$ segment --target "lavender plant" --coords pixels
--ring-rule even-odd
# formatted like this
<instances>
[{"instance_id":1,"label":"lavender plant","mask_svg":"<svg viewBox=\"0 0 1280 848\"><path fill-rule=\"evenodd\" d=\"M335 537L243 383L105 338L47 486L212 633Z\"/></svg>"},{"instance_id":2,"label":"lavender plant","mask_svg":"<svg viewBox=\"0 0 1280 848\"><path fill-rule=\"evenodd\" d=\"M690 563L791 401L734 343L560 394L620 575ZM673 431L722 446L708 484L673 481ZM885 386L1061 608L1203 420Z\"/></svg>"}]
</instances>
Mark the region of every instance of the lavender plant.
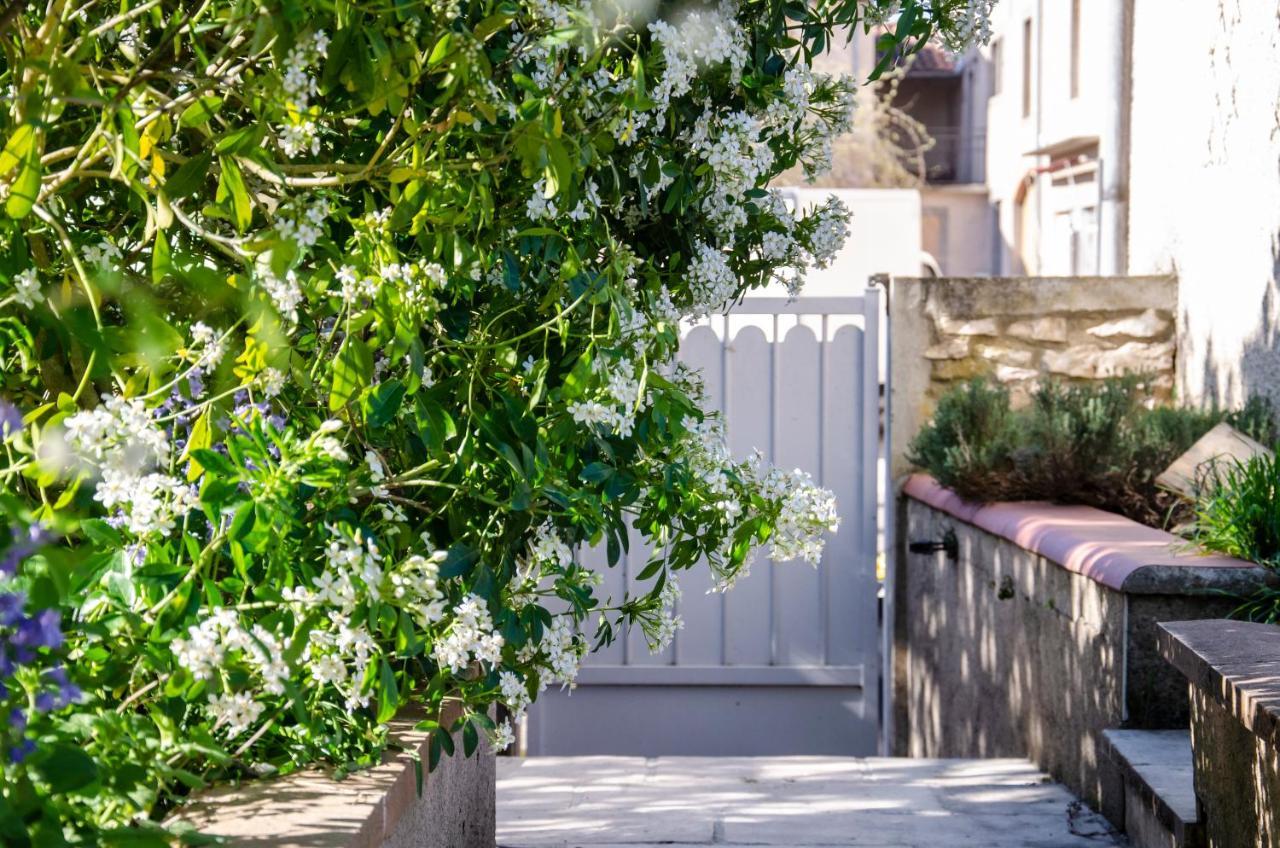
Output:
<instances>
[{"instance_id":1,"label":"lavender plant","mask_svg":"<svg viewBox=\"0 0 1280 848\"><path fill-rule=\"evenodd\" d=\"M548 685L572 685L583 654L630 625L661 647L677 628L678 573L701 564L728 589L765 545L776 559L816 559L836 520L833 499L804 475L730 457L719 422L700 408L698 377L673 365L681 319L724 310L747 290L779 278L798 291L806 269L828 263L844 241L848 212L834 199L805 217L791 213L767 183L795 164L814 174L828 168L831 139L848 127L849 82L813 73L809 62L841 29L895 21L883 50L910 50L936 32L955 41L979 33L987 3L751 0L705 5L467 1L380 4L299 0L52 0L0 12L0 198L0 438L0 510L12 530L0 593L0 674L8 720L0 740L0 840L15 845L165 844L184 835L163 819L191 791L224 778L290 771L321 759L349 769L373 762L385 743L385 722L411 700L437 716L446 700L460 703L462 752L510 743L512 728L487 717L498 701L517 715ZM576 562L574 548L601 544L616 564L634 528L658 551L632 595L601 597L598 575ZM431 760L453 753L453 735L434 733Z\"/></svg>"}]
</instances>

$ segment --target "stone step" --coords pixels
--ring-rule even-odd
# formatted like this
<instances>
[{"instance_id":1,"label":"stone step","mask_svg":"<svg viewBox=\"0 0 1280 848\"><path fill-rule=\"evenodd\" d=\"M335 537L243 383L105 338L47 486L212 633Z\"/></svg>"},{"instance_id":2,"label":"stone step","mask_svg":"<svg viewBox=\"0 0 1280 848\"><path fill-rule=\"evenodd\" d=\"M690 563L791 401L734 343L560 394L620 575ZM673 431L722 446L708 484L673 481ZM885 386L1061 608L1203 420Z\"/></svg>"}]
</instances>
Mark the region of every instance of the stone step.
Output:
<instances>
[{"instance_id":1,"label":"stone step","mask_svg":"<svg viewBox=\"0 0 1280 848\"><path fill-rule=\"evenodd\" d=\"M1196 798L1194 793L1192 749L1189 730L1136 730L1108 729L1103 732L1103 748L1119 772L1124 783L1124 825L1127 836L1136 848L1203 848L1205 844L1203 825L1198 818Z\"/></svg>"}]
</instances>

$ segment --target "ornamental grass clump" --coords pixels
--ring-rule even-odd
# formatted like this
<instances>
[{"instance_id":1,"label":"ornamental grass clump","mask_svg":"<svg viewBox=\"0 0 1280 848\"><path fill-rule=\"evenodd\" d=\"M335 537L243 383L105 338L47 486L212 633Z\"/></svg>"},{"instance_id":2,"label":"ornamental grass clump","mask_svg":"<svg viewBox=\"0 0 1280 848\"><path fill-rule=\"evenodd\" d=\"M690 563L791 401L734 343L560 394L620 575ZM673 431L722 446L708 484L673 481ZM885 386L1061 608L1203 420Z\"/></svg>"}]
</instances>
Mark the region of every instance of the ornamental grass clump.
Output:
<instances>
[{"instance_id":1,"label":"ornamental grass clump","mask_svg":"<svg viewBox=\"0 0 1280 848\"><path fill-rule=\"evenodd\" d=\"M1219 463L1205 473L1205 482L1196 503L1194 519L1189 528L1188 537L1202 548L1263 565L1275 572L1280 572L1280 461L1272 454L1259 454L1243 462ZM1246 620L1280 623L1280 588L1261 585L1233 614Z\"/></svg>"},{"instance_id":2,"label":"ornamental grass clump","mask_svg":"<svg viewBox=\"0 0 1280 848\"><path fill-rule=\"evenodd\" d=\"M1007 389L989 380L978 379L953 389L941 398L933 420L920 431L909 448L909 460L967 499L982 502L1006 500L1040 500L1088 505L1118 513L1153 527L1176 529L1192 518L1192 505L1157 485L1156 476L1222 419L1263 443L1273 443L1277 435L1271 407L1263 398L1251 399L1242 410L1231 412L1153 405L1149 388L1141 377L1131 376L1090 383L1066 384L1047 379L1036 387L1027 406L1013 410Z\"/></svg>"},{"instance_id":3,"label":"ornamental grass clump","mask_svg":"<svg viewBox=\"0 0 1280 848\"><path fill-rule=\"evenodd\" d=\"M845 27L878 25L901 10L881 49L887 59L938 33L954 46L984 35L988 2L727 0L703 5L469 1L368 6L300 0L56 0L8 4L0 19L0 437L0 709L0 842L9 845L167 844L174 832L161 822L186 794L219 780L290 771L320 760L348 769L378 760L387 720L412 701L438 716L446 699L458 703L462 754L511 742L512 724L487 718L494 703L517 715L546 687L572 685L586 650L634 626L660 648L677 629L678 573L700 564L728 589L765 545L774 557L816 560L837 519L833 500L805 474L729 456L720 422L702 410L699 378L674 364L681 319L722 311L750 289L779 279L797 291L807 269L828 265L846 238L848 213L834 198L807 215L792 213L768 181L792 166L816 175L828 167L832 138L849 127L850 83L813 72L810 62ZM574 549L599 544L616 565L635 529L657 552L629 594L607 598ZM453 749L450 735L435 733L429 765Z\"/></svg>"}]
</instances>

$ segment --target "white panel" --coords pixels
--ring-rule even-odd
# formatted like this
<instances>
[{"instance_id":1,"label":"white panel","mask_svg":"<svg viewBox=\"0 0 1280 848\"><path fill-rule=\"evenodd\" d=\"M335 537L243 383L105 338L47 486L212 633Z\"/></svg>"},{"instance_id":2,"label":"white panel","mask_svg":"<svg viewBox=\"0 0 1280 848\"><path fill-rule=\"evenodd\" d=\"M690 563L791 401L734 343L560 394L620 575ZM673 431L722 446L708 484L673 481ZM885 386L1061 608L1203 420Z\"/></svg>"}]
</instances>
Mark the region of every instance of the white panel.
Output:
<instances>
[{"instance_id":1,"label":"white panel","mask_svg":"<svg viewBox=\"0 0 1280 848\"><path fill-rule=\"evenodd\" d=\"M838 532L828 537L821 566L827 614L826 659L832 664L853 664L867 661L874 652L876 618L874 573L867 574L862 523L859 519L870 506L863 502L860 461L862 428L861 389L863 374L863 331L858 327L846 326L839 329L825 347L823 446L822 484L834 492L842 519Z\"/></svg>"},{"instance_id":2,"label":"white panel","mask_svg":"<svg viewBox=\"0 0 1280 848\"><path fill-rule=\"evenodd\" d=\"M682 665L714 665L723 661L723 595L710 592L714 582L704 562L691 569L677 574L683 593L677 609L684 622L683 629L677 632L674 643L676 663ZM724 402L723 346L717 334L710 328L700 327L693 330L681 341L680 359L702 373L709 411L722 411ZM713 319L714 325L723 330L724 318Z\"/></svg>"},{"instance_id":3,"label":"white panel","mask_svg":"<svg viewBox=\"0 0 1280 848\"><path fill-rule=\"evenodd\" d=\"M797 326L790 330L777 350L775 463L783 469L799 468L816 474L820 470L822 437L820 416L822 379L820 345L809 327ZM773 565L774 610L774 662L781 665L820 664L824 661L824 606L821 602L821 586L819 573L808 564L798 561Z\"/></svg>"},{"instance_id":4,"label":"white panel","mask_svg":"<svg viewBox=\"0 0 1280 848\"><path fill-rule=\"evenodd\" d=\"M727 352L727 380L728 438L730 447L736 459L744 459L757 448L769 455L772 439L772 369L771 346L760 327L743 327L730 341ZM741 579L733 589L724 595L725 613L725 662L732 665L768 665L772 660L770 604L771 566L766 556L760 556L747 577Z\"/></svg>"}]
</instances>

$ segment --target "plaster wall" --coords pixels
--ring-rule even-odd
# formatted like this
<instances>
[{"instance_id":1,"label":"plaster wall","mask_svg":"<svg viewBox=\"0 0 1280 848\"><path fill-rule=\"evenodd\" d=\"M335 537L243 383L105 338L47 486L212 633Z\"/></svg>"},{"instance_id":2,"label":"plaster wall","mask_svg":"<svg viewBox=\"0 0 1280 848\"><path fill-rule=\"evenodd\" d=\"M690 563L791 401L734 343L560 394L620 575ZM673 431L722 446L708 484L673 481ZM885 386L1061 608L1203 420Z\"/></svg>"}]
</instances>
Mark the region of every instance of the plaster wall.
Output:
<instances>
[{"instance_id":1,"label":"plaster wall","mask_svg":"<svg viewBox=\"0 0 1280 848\"><path fill-rule=\"evenodd\" d=\"M1258 392L1280 402L1280 62L1280 3L1275 0L1135 0L1132 97L1132 157L1130 166L1129 273L1175 273L1179 279L1179 393L1190 401L1235 404Z\"/></svg>"}]
</instances>

